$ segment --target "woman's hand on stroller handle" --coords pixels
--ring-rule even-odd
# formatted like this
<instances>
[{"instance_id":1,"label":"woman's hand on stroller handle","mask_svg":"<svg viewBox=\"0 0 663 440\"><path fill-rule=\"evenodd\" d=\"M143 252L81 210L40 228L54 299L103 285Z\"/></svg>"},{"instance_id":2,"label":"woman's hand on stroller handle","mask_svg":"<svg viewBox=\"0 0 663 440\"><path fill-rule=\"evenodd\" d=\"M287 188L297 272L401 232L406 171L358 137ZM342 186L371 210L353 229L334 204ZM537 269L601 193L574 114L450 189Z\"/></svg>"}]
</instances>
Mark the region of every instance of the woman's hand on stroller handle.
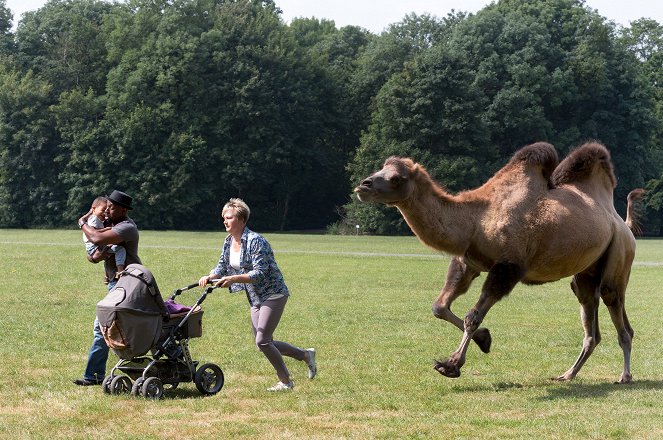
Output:
<instances>
[{"instance_id":1,"label":"woman's hand on stroller handle","mask_svg":"<svg viewBox=\"0 0 663 440\"><path fill-rule=\"evenodd\" d=\"M212 277L212 275L209 275L201 277L196 285L201 287L205 287L208 283L210 283L215 280Z\"/></svg>"},{"instance_id":2,"label":"woman's hand on stroller handle","mask_svg":"<svg viewBox=\"0 0 663 440\"><path fill-rule=\"evenodd\" d=\"M224 287L221 282L228 277L216 278L212 278L213 275L208 275L200 278L197 284L193 285L194 286L207 287L205 291L206 293L210 293L211 291L220 287Z\"/></svg>"},{"instance_id":3,"label":"woman's hand on stroller handle","mask_svg":"<svg viewBox=\"0 0 663 440\"><path fill-rule=\"evenodd\" d=\"M209 284L212 284L214 288L225 287L229 287L232 283L236 282L235 277L232 275L225 276L218 278L212 278L213 275L209 275L201 277L198 283L199 286L204 287Z\"/></svg>"},{"instance_id":4,"label":"woman's hand on stroller handle","mask_svg":"<svg viewBox=\"0 0 663 440\"><path fill-rule=\"evenodd\" d=\"M176 297L186 291L193 289L197 287L203 287L207 285L210 280L208 278L210 277L202 277L199 281L191 284L187 286L176 289L170 297L171 300L175 300ZM206 290L207 294L213 290L219 286L215 286L209 285ZM206 279L205 281L203 284L203 279Z\"/></svg>"}]
</instances>

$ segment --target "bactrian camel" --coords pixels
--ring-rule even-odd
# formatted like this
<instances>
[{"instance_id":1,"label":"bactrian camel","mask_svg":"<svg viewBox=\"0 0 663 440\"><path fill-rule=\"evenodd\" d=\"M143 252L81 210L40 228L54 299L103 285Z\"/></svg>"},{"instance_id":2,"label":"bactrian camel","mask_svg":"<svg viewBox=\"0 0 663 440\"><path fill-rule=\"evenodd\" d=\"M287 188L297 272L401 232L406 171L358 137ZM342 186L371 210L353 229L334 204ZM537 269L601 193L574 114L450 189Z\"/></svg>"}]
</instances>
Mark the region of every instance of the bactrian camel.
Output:
<instances>
[{"instance_id":1,"label":"bactrian camel","mask_svg":"<svg viewBox=\"0 0 663 440\"><path fill-rule=\"evenodd\" d=\"M474 340L483 352L489 353L492 339L488 329L479 327L491 307L512 290L517 283L541 284L572 276L571 287L580 304L584 339L579 356L570 368L555 379L564 381L573 379L601 340L598 324L598 303L602 299L609 311L623 354L623 370L618 383L631 382L630 360L633 332L625 310L625 293L636 248L634 236L628 225L618 214L613 205L613 193L616 182L609 151L597 142L587 143L575 149L560 163L554 146L540 142L521 148L504 167L479 188L451 195L434 181L423 167L407 158L389 157L382 169L362 181L355 191L360 201L383 203L397 208L420 241L435 249L453 255L444 287L433 305L434 315L453 324L464 332L459 346L446 361L435 361L435 369L446 377L459 377L470 340ZM488 273L477 302L462 320L451 311L450 306L456 298L468 291L471 283L482 272ZM629 196L629 223L634 224L632 200L640 195L640 191Z\"/></svg>"}]
</instances>

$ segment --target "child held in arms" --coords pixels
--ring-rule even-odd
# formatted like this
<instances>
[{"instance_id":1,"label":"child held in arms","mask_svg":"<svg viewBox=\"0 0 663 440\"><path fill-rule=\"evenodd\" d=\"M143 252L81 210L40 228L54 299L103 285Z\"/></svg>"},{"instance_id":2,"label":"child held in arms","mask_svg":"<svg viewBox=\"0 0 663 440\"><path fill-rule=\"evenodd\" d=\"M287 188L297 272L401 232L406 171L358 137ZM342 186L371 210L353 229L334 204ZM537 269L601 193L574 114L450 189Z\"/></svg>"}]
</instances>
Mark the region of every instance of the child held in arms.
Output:
<instances>
[{"instance_id":1,"label":"child held in arms","mask_svg":"<svg viewBox=\"0 0 663 440\"><path fill-rule=\"evenodd\" d=\"M82 218L86 220L88 225L98 230L103 231L111 228L105 224L107 217L106 212L108 201L105 197L100 196L95 198L88 213ZM83 240L85 244L87 255L91 258L98 250L100 254L105 252L114 255L116 265L118 274L125 269L126 251L123 246L115 245L111 245L100 248L92 242L83 233ZM104 282L108 283L107 278Z\"/></svg>"}]
</instances>

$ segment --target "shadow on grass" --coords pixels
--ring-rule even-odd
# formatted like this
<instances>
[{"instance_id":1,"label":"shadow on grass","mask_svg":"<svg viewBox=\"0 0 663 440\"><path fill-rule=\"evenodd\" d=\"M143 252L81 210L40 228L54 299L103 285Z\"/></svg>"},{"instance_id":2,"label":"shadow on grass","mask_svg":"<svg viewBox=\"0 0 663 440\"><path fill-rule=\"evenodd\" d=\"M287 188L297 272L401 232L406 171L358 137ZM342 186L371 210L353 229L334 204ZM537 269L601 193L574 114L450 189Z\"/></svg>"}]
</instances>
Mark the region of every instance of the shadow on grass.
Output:
<instances>
[{"instance_id":1,"label":"shadow on grass","mask_svg":"<svg viewBox=\"0 0 663 440\"><path fill-rule=\"evenodd\" d=\"M194 387L179 387L174 390L170 389L165 389L160 400L169 400L192 399L200 399L208 397L213 397L213 395L204 395L197 390L194 385ZM124 397L131 398L146 399L140 395L139 396L135 396L127 394L123 394ZM224 391L220 389L219 394Z\"/></svg>"},{"instance_id":2,"label":"shadow on grass","mask_svg":"<svg viewBox=\"0 0 663 440\"><path fill-rule=\"evenodd\" d=\"M575 399L580 398L588 398L605 397L615 392L630 391L657 390L663 390L663 381L647 380L641 380L626 384L605 383L599 384L587 384L576 382L565 383L561 385L558 383L548 387L546 396L542 396L536 399L542 401L564 399L571 398Z\"/></svg>"},{"instance_id":3,"label":"shadow on grass","mask_svg":"<svg viewBox=\"0 0 663 440\"><path fill-rule=\"evenodd\" d=\"M190 387L185 384L184 384L173 390L166 390L161 398L165 400L188 399L199 399L212 396L204 395L198 391L196 387L192 383ZM219 391L222 392L223 390Z\"/></svg>"},{"instance_id":4,"label":"shadow on grass","mask_svg":"<svg viewBox=\"0 0 663 440\"><path fill-rule=\"evenodd\" d=\"M616 392L628 391L659 390L663 390L663 381L651 380L643 380L635 381L630 384L617 384L609 382L597 384L586 384L577 380L570 382L558 382L551 379L548 383L544 383L537 385L508 382L499 382L468 386L453 387L453 393L478 392L497 392L523 388L542 388L546 389L547 395L535 398L540 401L545 401L563 399L591 398L604 397Z\"/></svg>"}]
</instances>

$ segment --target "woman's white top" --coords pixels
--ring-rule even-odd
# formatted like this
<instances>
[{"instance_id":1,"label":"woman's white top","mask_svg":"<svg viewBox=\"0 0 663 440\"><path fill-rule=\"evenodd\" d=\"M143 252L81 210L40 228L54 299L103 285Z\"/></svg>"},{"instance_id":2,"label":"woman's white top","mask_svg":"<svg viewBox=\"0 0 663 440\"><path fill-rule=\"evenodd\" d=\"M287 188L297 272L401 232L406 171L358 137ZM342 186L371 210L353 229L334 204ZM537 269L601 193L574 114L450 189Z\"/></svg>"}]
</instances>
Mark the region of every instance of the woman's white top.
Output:
<instances>
[{"instance_id":1,"label":"woman's white top","mask_svg":"<svg viewBox=\"0 0 663 440\"><path fill-rule=\"evenodd\" d=\"M232 268L237 270L241 270L241 264L240 257L241 251L239 250L235 251L231 245L229 255L229 263ZM267 300L273 300L281 298L286 295L277 293L278 294L273 294L268 297Z\"/></svg>"},{"instance_id":2,"label":"woman's white top","mask_svg":"<svg viewBox=\"0 0 663 440\"><path fill-rule=\"evenodd\" d=\"M239 270L241 267L240 254L240 250L234 251L231 246L229 257L229 262L231 267L237 270Z\"/></svg>"}]
</instances>

